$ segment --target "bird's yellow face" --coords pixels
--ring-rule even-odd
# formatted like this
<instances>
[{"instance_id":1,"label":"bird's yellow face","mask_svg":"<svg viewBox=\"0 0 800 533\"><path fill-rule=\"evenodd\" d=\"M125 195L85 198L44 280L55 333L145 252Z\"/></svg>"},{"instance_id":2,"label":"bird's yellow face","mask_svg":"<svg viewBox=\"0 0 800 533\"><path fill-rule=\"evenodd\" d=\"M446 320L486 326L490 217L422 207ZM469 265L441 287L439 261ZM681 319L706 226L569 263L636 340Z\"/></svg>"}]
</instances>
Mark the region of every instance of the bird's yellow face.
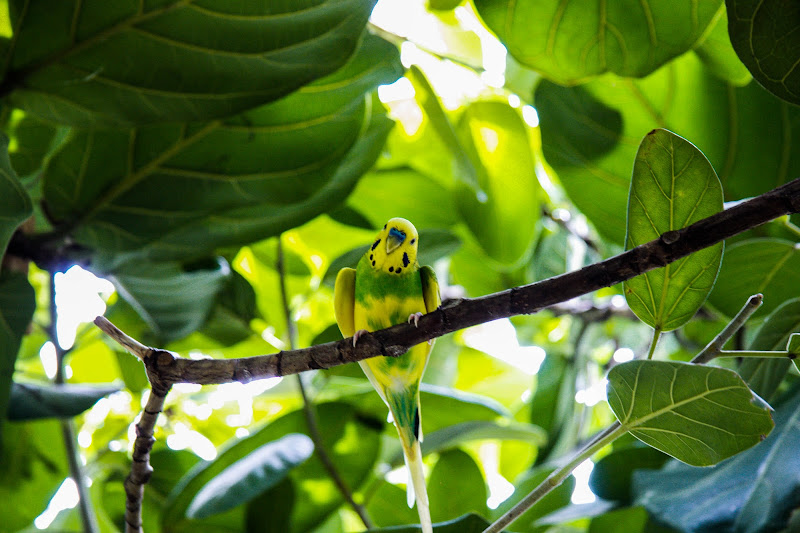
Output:
<instances>
[{"instance_id":1,"label":"bird's yellow face","mask_svg":"<svg viewBox=\"0 0 800 533\"><path fill-rule=\"evenodd\" d=\"M387 222L368 251L367 256L375 270L380 270L388 274L399 275L413 270L417 265L418 235L417 231L413 224L404 218L393 218Z\"/></svg>"}]
</instances>

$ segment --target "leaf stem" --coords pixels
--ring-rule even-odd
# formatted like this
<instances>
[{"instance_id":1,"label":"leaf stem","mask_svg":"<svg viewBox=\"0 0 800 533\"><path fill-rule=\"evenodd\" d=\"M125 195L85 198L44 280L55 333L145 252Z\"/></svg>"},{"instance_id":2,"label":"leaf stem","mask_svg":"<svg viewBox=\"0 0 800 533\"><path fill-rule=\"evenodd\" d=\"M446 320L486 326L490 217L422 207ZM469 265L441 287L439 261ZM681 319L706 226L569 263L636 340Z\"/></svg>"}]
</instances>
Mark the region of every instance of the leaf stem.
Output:
<instances>
[{"instance_id":1,"label":"leaf stem","mask_svg":"<svg viewBox=\"0 0 800 533\"><path fill-rule=\"evenodd\" d=\"M705 348L692 359L690 363L697 364L704 364L719 356L722 352L722 348L727 342L744 324L762 304L763 300L763 295L759 293L751 296L743 307L729 323Z\"/></svg>"},{"instance_id":2,"label":"leaf stem","mask_svg":"<svg viewBox=\"0 0 800 533\"><path fill-rule=\"evenodd\" d=\"M744 357L767 358L787 358L792 359L791 355L786 350L780 351L750 351L728 350L721 350L715 357Z\"/></svg>"},{"instance_id":3,"label":"leaf stem","mask_svg":"<svg viewBox=\"0 0 800 533\"><path fill-rule=\"evenodd\" d=\"M650 347L647 358L649 360L653 359L654 352L659 339L662 332L658 327L654 331Z\"/></svg>"},{"instance_id":4,"label":"leaf stem","mask_svg":"<svg viewBox=\"0 0 800 533\"><path fill-rule=\"evenodd\" d=\"M530 493L486 529L482 533L498 533L518 518L551 491L562 483L572 472L575 468L598 451L616 439L627 431L619 422L615 422L601 432L579 450L569 462L555 470Z\"/></svg>"},{"instance_id":5,"label":"leaf stem","mask_svg":"<svg viewBox=\"0 0 800 533\"><path fill-rule=\"evenodd\" d=\"M99 533L99 526L92 505L88 489L86 485L76 439L75 430L72 419L61 419L60 423L70 474L76 486L79 495L78 506L84 533ZM56 356L56 372L54 382L57 386L65 383L64 360L69 351L62 346L58 338L57 329L57 321L58 317L56 303L55 272L50 272L49 281L49 288L50 292L49 307L50 323L47 329L48 335L55 348Z\"/></svg>"},{"instance_id":6,"label":"leaf stem","mask_svg":"<svg viewBox=\"0 0 800 533\"><path fill-rule=\"evenodd\" d=\"M315 451L323 466L345 500L360 518L366 529L371 529L373 524L365 508L354 500L352 493L346 482L337 469L326 449L320 432L314 407L305 387L302 374L297 374L296 377L299 390L303 400L303 410L309 432L309 436L314 444ZM276 266L279 276L280 290L290 349L295 350L297 342L297 334L296 325L292 319L287 289L282 242L282 234L277 237L277 249Z\"/></svg>"}]
</instances>

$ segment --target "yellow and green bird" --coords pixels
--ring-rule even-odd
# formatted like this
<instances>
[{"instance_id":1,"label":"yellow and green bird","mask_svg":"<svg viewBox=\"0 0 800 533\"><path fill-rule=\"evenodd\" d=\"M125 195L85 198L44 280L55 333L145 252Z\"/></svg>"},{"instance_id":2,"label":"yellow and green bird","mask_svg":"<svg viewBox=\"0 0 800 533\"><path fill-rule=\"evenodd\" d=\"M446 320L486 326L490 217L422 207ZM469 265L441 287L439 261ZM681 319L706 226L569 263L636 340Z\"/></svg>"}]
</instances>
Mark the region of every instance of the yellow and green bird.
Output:
<instances>
[{"instance_id":1,"label":"yellow and green bird","mask_svg":"<svg viewBox=\"0 0 800 533\"><path fill-rule=\"evenodd\" d=\"M438 308L441 302L438 283L433 269L427 266L419 267L417 256L419 235L412 223L402 218L392 218L382 229L355 269L345 268L339 272L336 280L334 300L336 320L344 337L353 336L353 345L364 332L378 330L407 321L417 323L421 316ZM363 371L389 408L398 431L410 477L408 485L408 505L413 505L415 495L423 533L432 533L432 528L422 462L420 443L422 436L420 421L420 384L433 343L421 343L398 358L380 356L359 362Z\"/></svg>"}]
</instances>

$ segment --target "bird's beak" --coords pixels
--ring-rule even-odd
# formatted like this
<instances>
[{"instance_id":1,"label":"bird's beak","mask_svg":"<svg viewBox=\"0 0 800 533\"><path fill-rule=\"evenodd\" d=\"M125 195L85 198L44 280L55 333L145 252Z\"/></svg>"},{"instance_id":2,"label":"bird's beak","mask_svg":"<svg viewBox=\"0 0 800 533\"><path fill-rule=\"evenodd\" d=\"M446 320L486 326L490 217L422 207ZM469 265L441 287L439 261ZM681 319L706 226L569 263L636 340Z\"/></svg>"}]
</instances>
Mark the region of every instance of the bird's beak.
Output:
<instances>
[{"instance_id":1,"label":"bird's beak","mask_svg":"<svg viewBox=\"0 0 800 533\"><path fill-rule=\"evenodd\" d=\"M405 236L393 228L388 234L386 240L386 251L387 255L397 249L403 242L405 240Z\"/></svg>"}]
</instances>

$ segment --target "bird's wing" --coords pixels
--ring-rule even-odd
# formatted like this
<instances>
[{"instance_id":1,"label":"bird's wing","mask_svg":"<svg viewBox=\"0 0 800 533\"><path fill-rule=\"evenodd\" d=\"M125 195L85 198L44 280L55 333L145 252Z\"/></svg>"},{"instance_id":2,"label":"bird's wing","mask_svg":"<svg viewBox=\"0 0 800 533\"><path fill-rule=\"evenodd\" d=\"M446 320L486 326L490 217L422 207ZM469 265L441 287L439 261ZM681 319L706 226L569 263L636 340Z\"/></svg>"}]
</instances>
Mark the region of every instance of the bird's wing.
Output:
<instances>
[{"instance_id":1,"label":"bird's wing","mask_svg":"<svg viewBox=\"0 0 800 533\"><path fill-rule=\"evenodd\" d=\"M336 279L334 293L334 305L335 317L340 330L344 337L351 337L355 332L354 318L355 298L355 288L356 270L351 268L342 268L339 272Z\"/></svg>"},{"instance_id":2,"label":"bird's wing","mask_svg":"<svg viewBox=\"0 0 800 533\"><path fill-rule=\"evenodd\" d=\"M426 310L429 313L437 309L441 304L441 297L439 291L439 284L434 270L429 266L424 266L420 268L420 273L422 284L423 294Z\"/></svg>"}]
</instances>

